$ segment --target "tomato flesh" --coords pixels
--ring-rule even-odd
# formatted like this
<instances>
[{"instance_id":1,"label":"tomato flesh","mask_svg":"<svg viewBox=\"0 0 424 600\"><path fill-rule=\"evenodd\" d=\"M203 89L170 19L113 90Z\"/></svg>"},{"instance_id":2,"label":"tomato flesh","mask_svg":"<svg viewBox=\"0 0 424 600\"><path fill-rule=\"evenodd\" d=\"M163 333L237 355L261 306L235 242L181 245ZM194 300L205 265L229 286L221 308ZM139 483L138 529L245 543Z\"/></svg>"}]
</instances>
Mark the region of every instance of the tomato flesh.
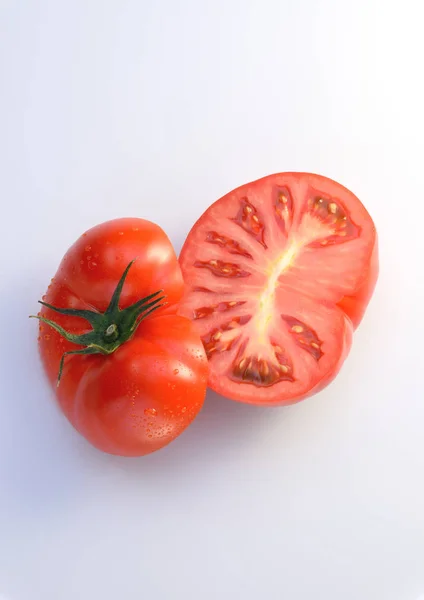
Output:
<instances>
[{"instance_id":1,"label":"tomato flesh","mask_svg":"<svg viewBox=\"0 0 424 600\"><path fill-rule=\"evenodd\" d=\"M377 237L373 221L357 197L341 185L322 176L300 173L284 173L267 177L234 190L210 206L190 231L181 253L180 260L187 291L179 308L180 314L193 319L200 334L210 363L209 385L218 392L232 399L259 404L285 404L297 401L322 388L335 377L349 351L353 332L362 318L374 288L378 272Z\"/></svg>"}]
</instances>

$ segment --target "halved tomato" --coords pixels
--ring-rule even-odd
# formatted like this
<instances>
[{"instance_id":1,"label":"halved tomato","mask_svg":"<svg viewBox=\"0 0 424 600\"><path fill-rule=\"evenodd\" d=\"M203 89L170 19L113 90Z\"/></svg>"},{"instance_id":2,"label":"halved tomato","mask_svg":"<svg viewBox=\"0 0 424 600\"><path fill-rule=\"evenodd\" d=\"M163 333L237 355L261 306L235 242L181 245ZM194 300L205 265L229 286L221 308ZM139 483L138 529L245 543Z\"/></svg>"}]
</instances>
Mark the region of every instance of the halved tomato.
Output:
<instances>
[{"instance_id":1,"label":"halved tomato","mask_svg":"<svg viewBox=\"0 0 424 600\"><path fill-rule=\"evenodd\" d=\"M361 320L374 288L378 272L377 235L372 219L357 197L341 185L325 177L303 173L283 173L269 176L234 190L210 206L190 231L181 253L180 261L187 290L180 306L180 313L195 320L210 362L209 384L212 389L232 399L257 404L289 404L320 390L336 376L350 349L353 332Z\"/></svg>"}]
</instances>

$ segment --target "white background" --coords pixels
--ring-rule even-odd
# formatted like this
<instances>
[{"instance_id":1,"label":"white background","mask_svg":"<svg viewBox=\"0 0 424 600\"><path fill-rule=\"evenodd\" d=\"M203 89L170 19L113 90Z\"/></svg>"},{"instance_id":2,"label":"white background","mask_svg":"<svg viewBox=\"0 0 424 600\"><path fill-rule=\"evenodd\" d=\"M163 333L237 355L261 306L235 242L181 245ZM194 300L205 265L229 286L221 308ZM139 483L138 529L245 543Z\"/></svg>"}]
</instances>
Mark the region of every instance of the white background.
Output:
<instances>
[{"instance_id":1,"label":"white background","mask_svg":"<svg viewBox=\"0 0 424 600\"><path fill-rule=\"evenodd\" d=\"M424 248L423 215L424 121L422 2L385 0L71 0L0 0L0 275L0 591L9 600L234 600L414 600L424 589ZM325 174L351 188L362 199L375 220L380 234L381 272L378 287L349 357L337 381L319 395L288 409L262 409L239 405L209 393L204 410L190 429L171 446L147 458L127 460L100 454L77 435L57 410L41 370L36 347L36 322L28 321L67 247L88 227L115 216L141 216L162 224L178 251L192 223L211 202L234 187L269 173L286 170L306 170Z\"/></svg>"}]
</instances>

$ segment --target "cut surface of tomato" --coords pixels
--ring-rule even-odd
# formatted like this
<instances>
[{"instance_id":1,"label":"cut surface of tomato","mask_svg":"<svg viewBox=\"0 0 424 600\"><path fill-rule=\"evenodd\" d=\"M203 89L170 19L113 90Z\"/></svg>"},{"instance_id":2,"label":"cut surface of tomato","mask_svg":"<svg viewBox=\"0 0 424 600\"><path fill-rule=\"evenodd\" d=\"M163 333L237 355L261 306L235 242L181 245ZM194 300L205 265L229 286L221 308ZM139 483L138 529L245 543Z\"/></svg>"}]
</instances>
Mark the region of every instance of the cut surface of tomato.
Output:
<instances>
[{"instance_id":1,"label":"cut surface of tomato","mask_svg":"<svg viewBox=\"0 0 424 600\"><path fill-rule=\"evenodd\" d=\"M192 228L181 251L180 261L186 285L185 295L179 309L180 314L193 319L200 334L210 363L209 385L212 389L232 399L257 404L288 404L299 400L321 389L335 377L349 352L353 332L361 320L373 291L378 273L377 236L372 219L357 197L341 185L325 177L304 173L283 173L266 177L238 188L212 204Z\"/></svg>"}]
</instances>

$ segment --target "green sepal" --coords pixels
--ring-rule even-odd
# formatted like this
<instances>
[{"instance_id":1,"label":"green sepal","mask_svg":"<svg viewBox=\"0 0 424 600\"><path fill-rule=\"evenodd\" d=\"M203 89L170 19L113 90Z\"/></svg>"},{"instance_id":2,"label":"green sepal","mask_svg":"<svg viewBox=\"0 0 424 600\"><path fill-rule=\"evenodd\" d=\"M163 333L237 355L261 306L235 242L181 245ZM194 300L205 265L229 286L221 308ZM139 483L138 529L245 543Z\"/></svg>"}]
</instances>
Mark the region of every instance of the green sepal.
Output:
<instances>
[{"instance_id":1,"label":"green sepal","mask_svg":"<svg viewBox=\"0 0 424 600\"><path fill-rule=\"evenodd\" d=\"M85 319L93 328L89 331L79 335L73 334L67 331L55 322L40 315L31 315L31 318L36 318L51 327L68 341L77 345L85 347L72 351L65 352L60 361L57 385L59 384L62 374L65 357L69 355L111 354L132 337L140 323L153 312L164 305L163 301L165 297L160 290L141 299L125 309L119 309L119 302L126 277L134 261L133 259L126 268L118 283L108 307L104 313L89 310L60 308L51 305L42 301L38 301L45 307L60 314Z\"/></svg>"}]
</instances>

